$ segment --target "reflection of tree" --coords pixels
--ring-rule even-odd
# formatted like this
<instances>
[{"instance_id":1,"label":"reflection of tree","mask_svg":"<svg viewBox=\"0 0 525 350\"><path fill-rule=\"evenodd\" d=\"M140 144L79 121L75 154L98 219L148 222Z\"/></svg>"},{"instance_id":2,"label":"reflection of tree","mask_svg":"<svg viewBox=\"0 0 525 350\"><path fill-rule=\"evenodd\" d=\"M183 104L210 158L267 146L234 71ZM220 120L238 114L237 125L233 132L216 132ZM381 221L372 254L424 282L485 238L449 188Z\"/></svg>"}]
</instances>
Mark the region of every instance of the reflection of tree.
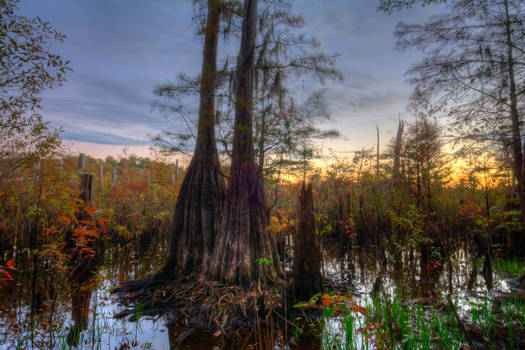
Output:
<instances>
[{"instance_id":1,"label":"reflection of tree","mask_svg":"<svg viewBox=\"0 0 525 350\"><path fill-rule=\"evenodd\" d=\"M80 333L88 328L88 323L89 317L91 296L93 291L91 287L87 284L85 285L72 287L71 294L71 306L72 310L71 315L73 323L67 337L67 344L77 346L80 339Z\"/></svg>"},{"instance_id":2,"label":"reflection of tree","mask_svg":"<svg viewBox=\"0 0 525 350\"><path fill-rule=\"evenodd\" d=\"M259 329L239 328L224 334L220 331L213 333L207 331L191 330L177 325L169 324L168 330L170 349L174 350L179 349L221 349L226 350L249 349L271 350L282 347L282 340L288 341L282 330L265 328ZM321 349L321 340L319 336L305 326L304 333L297 341L293 349Z\"/></svg>"}]
</instances>

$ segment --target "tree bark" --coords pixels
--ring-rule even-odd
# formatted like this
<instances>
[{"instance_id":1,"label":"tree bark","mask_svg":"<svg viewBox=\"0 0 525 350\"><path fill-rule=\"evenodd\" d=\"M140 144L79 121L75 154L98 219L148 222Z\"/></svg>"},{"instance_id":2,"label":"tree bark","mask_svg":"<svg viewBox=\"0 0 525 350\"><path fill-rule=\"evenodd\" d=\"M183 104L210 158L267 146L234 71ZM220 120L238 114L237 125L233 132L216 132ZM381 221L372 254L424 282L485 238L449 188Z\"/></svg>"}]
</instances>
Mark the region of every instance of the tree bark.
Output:
<instances>
[{"instance_id":1,"label":"tree bark","mask_svg":"<svg viewBox=\"0 0 525 350\"><path fill-rule=\"evenodd\" d=\"M215 107L214 103L216 86L217 54L221 4L221 0L208 0L208 9L204 43L201 82L198 128L198 132L194 154L182 182L175 209L174 224L171 235L169 254L167 261L161 272L160 276L172 278L189 274L200 274L206 272L215 240L217 221L223 203L225 190L224 180L220 170L215 134Z\"/></svg>"},{"instance_id":2,"label":"tree bark","mask_svg":"<svg viewBox=\"0 0 525 350\"><path fill-rule=\"evenodd\" d=\"M294 236L294 292L296 300L306 300L316 293L322 291L321 276L321 253L319 243L316 236L316 230L312 187L311 183L307 186L303 183L299 200L297 223L297 229Z\"/></svg>"},{"instance_id":3,"label":"tree bark","mask_svg":"<svg viewBox=\"0 0 525 350\"><path fill-rule=\"evenodd\" d=\"M266 202L258 168L254 156L252 121L254 61L256 34L257 8L257 0L245 0L240 51L237 64L237 82L235 94L235 112L234 135L229 184L221 220L210 266L210 277L225 283L237 283L248 284L259 278L265 278L274 279L281 271L281 266L275 244L266 230L268 222L266 212Z\"/></svg>"}]
</instances>

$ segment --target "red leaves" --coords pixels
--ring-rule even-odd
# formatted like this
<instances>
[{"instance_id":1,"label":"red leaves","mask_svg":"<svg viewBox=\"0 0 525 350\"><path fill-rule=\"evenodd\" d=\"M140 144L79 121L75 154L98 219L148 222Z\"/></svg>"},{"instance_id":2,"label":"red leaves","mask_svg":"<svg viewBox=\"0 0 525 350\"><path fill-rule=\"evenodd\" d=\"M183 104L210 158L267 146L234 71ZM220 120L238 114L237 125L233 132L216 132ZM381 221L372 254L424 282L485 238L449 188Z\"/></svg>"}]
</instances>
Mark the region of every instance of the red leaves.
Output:
<instances>
[{"instance_id":1,"label":"red leaves","mask_svg":"<svg viewBox=\"0 0 525 350\"><path fill-rule=\"evenodd\" d=\"M353 303L353 306L354 310L364 315L366 315L367 314L366 309L362 307L355 303Z\"/></svg>"},{"instance_id":2,"label":"red leaves","mask_svg":"<svg viewBox=\"0 0 525 350\"><path fill-rule=\"evenodd\" d=\"M96 228L93 228L85 226L82 226L75 228L73 232L73 237L78 238L80 240L88 238L99 238L99 235Z\"/></svg>"},{"instance_id":3,"label":"red leaves","mask_svg":"<svg viewBox=\"0 0 525 350\"><path fill-rule=\"evenodd\" d=\"M14 263L15 259L13 258L8 260L7 261L5 266L8 268L14 269Z\"/></svg>"},{"instance_id":4,"label":"red leaves","mask_svg":"<svg viewBox=\"0 0 525 350\"><path fill-rule=\"evenodd\" d=\"M333 308L336 314L347 312L351 311L357 314L367 315L366 309L359 305L355 302L349 297L342 295L339 291L336 295L322 294L321 297L321 303L320 307L324 309L325 308ZM309 303L309 307L315 307L315 299L314 302Z\"/></svg>"},{"instance_id":5,"label":"red leaves","mask_svg":"<svg viewBox=\"0 0 525 350\"><path fill-rule=\"evenodd\" d=\"M0 265L0 284L5 285L3 286L7 285L7 281L13 281L14 279L11 275L9 271L6 269L16 270L14 266L15 266L14 263L15 259L10 259L5 263L5 267L3 269Z\"/></svg>"},{"instance_id":6,"label":"red leaves","mask_svg":"<svg viewBox=\"0 0 525 350\"><path fill-rule=\"evenodd\" d=\"M373 324L369 324L369 326L361 329L360 332L362 333L369 332L373 332L378 329L384 328L384 326L380 325L377 326ZM371 334L369 334L366 339L367 340L369 339L370 335Z\"/></svg>"},{"instance_id":7,"label":"red leaves","mask_svg":"<svg viewBox=\"0 0 525 350\"><path fill-rule=\"evenodd\" d=\"M96 284L96 280L92 280L90 283L85 286L86 288L86 289L90 290L94 289L94 288Z\"/></svg>"},{"instance_id":8,"label":"red leaves","mask_svg":"<svg viewBox=\"0 0 525 350\"><path fill-rule=\"evenodd\" d=\"M8 280L13 280L12 276L10 274L7 270L3 269L0 269L2 273L6 276L7 276Z\"/></svg>"},{"instance_id":9,"label":"red leaves","mask_svg":"<svg viewBox=\"0 0 525 350\"><path fill-rule=\"evenodd\" d=\"M348 218L350 219L345 220L345 224L344 226L347 237L353 239L357 237L357 233L351 231L354 224L352 218Z\"/></svg>"},{"instance_id":10,"label":"red leaves","mask_svg":"<svg viewBox=\"0 0 525 350\"><path fill-rule=\"evenodd\" d=\"M346 232L348 238L349 238L353 239L357 237L357 233L352 233L350 229L349 228Z\"/></svg>"},{"instance_id":11,"label":"red leaves","mask_svg":"<svg viewBox=\"0 0 525 350\"><path fill-rule=\"evenodd\" d=\"M436 268L442 265L441 261L437 260L430 260L428 264L429 264L429 266Z\"/></svg>"},{"instance_id":12,"label":"red leaves","mask_svg":"<svg viewBox=\"0 0 525 350\"><path fill-rule=\"evenodd\" d=\"M62 222L66 224L70 224L71 223L71 219L69 217L65 216L59 216L58 218L57 216L57 221Z\"/></svg>"},{"instance_id":13,"label":"red leaves","mask_svg":"<svg viewBox=\"0 0 525 350\"><path fill-rule=\"evenodd\" d=\"M474 201L470 201L459 205L459 214L467 219L473 219L478 216L482 214L482 210L479 206L478 207Z\"/></svg>"},{"instance_id":14,"label":"red leaves","mask_svg":"<svg viewBox=\"0 0 525 350\"><path fill-rule=\"evenodd\" d=\"M376 348L381 349L388 348L386 337L386 332L382 331L377 331L384 328L384 326L375 324L370 321L368 315L367 310L363 307L359 305L348 296L342 295L338 292L336 295L324 294L319 293L315 295L307 302L294 305L294 307L304 307L315 308L319 307L323 310L323 314L328 318L342 314L353 313L353 317L364 317L366 322L367 326L359 330L361 334L366 335L365 340L376 345Z\"/></svg>"},{"instance_id":15,"label":"red leaves","mask_svg":"<svg viewBox=\"0 0 525 350\"><path fill-rule=\"evenodd\" d=\"M104 226L108 225L107 224L107 221L101 218L98 218L98 216L95 220L97 224Z\"/></svg>"},{"instance_id":16,"label":"red leaves","mask_svg":"<svg viewBox=\"0 0 525 350\"><path fill-rule=\"evenodd\" d=\"M325 295L324 295L320 298L322 298L322 306L325 307L330 306L332 304L332 300L329 296Z\"/></svg>"}]
</instances>

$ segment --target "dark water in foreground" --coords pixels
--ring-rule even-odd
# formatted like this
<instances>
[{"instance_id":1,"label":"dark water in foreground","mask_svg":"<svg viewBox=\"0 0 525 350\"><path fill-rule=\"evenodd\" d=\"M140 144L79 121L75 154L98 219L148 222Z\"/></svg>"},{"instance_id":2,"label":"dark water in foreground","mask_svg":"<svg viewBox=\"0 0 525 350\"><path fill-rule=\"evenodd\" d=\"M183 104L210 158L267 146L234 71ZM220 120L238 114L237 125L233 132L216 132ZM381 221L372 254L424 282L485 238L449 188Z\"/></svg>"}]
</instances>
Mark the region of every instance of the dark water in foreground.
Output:
<instances>
[{"instance_id":1,"label":"dark water in foreground","mask_svg":"<svg viewBox=\"0 0 525 350\"><path fill-rule=\"evenodd\" d=\"M45 274L46 269L34 281L41 286L31 289L32 274L29 270L20 280L24 281L2 295L0 310L0 349L69 349L68 336L74 323L71 314L72 310L81 310L86 318L88 328L79 335L78 349L256 349L337 349L341 348L372 349L374 344L370 339L366 340L362 330L367 324L363 317L355 316L351 328L342 315L330 315L308 331L306 326L301 331L292 329L278 330L261 330L239 329L225 335L218 332L190 331L183 326L166 327L166 317L140 316L138 322L113 318L123 308L109 291L122 281L144 277L161 266L166 252L158 248L166 245L159 242L152 244L152 248L144 252L132 245L107 251L105 261L98 274L96 284L86 287L84 300L76 298L73 306L67 283ZM467 292L466 287L472 271L472 258L460 248L452 257L453 269L445 267L432 282L430 293L425 293L422 284L418 283L419 271L414 259L407 254L402 256L400 264L379 264L377 259L370 252L376 249L344 249L336 245L332 247L327 243L324 247L323 273L328 279L347 284L350 297L355 303L364 307L372 304L371 292L378 286L378 276L382 276L381 287L385 294L395 295L396 287L401 285L408 295L430 303L440 297L439 293L452 289L457 298L456 302L460 315L468 318L474 307L486 298L487 290L482 276L475 277L471 291ZM511 291L507 280L496 274L494 281L494 289L487 295L492 296ZM31 300L35 298L33 289L38 289L41 300L41 310L31 310ZM386 252L387 261L392 261L392 257ZM139 307L136 316L142 315Z\"/></svg>"}]
</instances>

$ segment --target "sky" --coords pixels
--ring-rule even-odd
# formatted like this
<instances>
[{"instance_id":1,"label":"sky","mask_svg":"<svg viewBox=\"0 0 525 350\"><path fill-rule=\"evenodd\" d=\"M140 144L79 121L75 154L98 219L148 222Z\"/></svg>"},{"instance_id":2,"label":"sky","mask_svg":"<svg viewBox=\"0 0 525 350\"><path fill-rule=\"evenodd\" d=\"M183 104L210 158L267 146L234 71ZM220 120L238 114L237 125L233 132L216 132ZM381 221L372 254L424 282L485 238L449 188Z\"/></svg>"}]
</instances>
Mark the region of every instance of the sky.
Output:
<instances>
[{"instance_id":1,"label":"sky","mask_svg":"<svg viewBox=\"0 0 525 350\"><path fill-rule=\"evenodd\" d=\"M155 86L174 80L179 73L198 74L201 67L202 38L195 35L192 0L19 0L20 14L30 17L37 16L52 23L53 27L67 36L63 43L53 44L52 49L68 60L73 71L69 73L63 86L43 93L42 116L54 126L63 128L63 138L68 142L71 152L83 152L98 158L127 152L147 157L152 137L164 129L176 130L182 128L182 121L168 120L152 107L155 97L152 92ZM365 147L373 147L376 143L376 124L379 125L382 148L394 135L399 117L410 122L412 118L405 110L411 88L404 78L405 71L422 57L416 52L400 52L395 50L394 28L399 21L422 22L440 9L433 7L419 7L389 15L376 11L379 0L292 0L292 11L303 16L305 24L301 32L317 38L321 44L320 50L328 54L340 54L335 65L343 74L344 82L327 82L325 86L328 105L332 114L332 120L321 127L339 130L343 137L320 145L324 152L345 155ZM318 83L305 78L298 83L308 88L297 89L298 99ZM224 43L219 43L219 51L225 48Z\"/></svg>"}]
</instances>

